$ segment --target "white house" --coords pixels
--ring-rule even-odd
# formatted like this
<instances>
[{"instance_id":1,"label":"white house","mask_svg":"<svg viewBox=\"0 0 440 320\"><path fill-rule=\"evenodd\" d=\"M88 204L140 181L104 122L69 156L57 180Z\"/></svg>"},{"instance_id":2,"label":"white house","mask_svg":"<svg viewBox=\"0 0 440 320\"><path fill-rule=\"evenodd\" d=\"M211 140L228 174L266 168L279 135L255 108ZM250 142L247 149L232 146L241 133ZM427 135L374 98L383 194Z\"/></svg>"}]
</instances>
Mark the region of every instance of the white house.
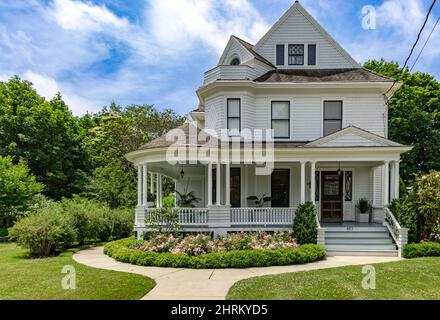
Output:
<instances>
[{"instance_id":1,"label":"white house","mask_svg":"<svg viewBox=\"0 0 440 320\"><path fill-rule=\"evenodd\" d=\"M156 207L162 207L161 177L165 175L175 180L177 190L183 193L191 191L200 199L195 208L179 208L179 221L185 231L213 232L215 235L231 231L272 230L291 228L296 208L302 203L310 201L316 204L320 243L326 245L330 254L366 254L395 255L406 242L406 230L401 228L387 207L391 200L399 197L399 163L401 154L412 149L388 139L388 118L386 101L400 86L399 82L390 90L394 80L363 69L317 22L299 3L295 3L255 45L251 44L235 36L231 37L217 65L205 73L203 85L196 91L201 104L191 115L193 121L127 155L128 159L139 168L138 205L136 209L136 230L138 234L147 229L145 218L153 208L149 208L147 193L157 194ZM269 148L272 152L265 165L274 168L265 174L260 173L263 163L252 156ZM370 215L361 215L356 205L361 198L367 198L374 207ZM251 196L261 197L267 195L272 200L259 209L247 198ZM219 147L206 156L206 145L209 141L219 143ZM267 130L272 130L268 141L252 144ZM176 155L176 147L186 148L180 153L171 160L170 154ZM222 152L227 156L220 159L211 155ZM199 135L192 139L190 133Z\"/></svg>"}]
</instances>

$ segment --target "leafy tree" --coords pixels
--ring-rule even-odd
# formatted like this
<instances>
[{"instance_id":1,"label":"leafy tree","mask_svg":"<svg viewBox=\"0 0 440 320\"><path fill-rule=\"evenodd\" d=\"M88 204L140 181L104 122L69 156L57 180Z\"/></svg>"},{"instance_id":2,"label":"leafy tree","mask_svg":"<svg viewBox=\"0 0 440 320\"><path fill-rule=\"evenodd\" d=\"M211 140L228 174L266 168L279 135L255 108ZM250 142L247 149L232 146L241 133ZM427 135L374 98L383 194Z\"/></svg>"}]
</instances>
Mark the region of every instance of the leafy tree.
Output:
<instances>
[{"instance_id":1,"label":"leafy tree","mask_svg":"<svg viewBox=\"0 0 440 320\"><path fill-rule=\"evenodd\" d=\"M78 121L71 113L59 93L51 101L47 101L34 90L31 83L27 81L23 81L18 77L14 77L7 82L0 82L0 156L12 156L16 164L20 160L24 160L37 180L45 185L44 194L54 199L60 199L82 191L88 169L88 157L83 146L83 141L85 134Z\"/></svg>"},{"instance_id":2,"label":"leafy tree","mask_svg":"<svg viewBox=\"0 0 440 320\"><path fill-rule=\"evenodd\" d=\"M43 190L43 186L41 183L37 183L35 177L30 174L29 170L23 161L21 161L16 165L13 164L11 157L0 157L0 227L4 226L8 227L20 216L24 215L32 205L37 194Z\"/></svg>"},{"instance_id":3,"label":"leafy tree","mask_svg":"<svg viewBox=\"0 0 440 320\"><path fill-rule=\"evenodd\" d=\"M414 174L419 172L426 173L432 170L440 170L440 84L432 75L417 72L410 74L407 69L400 75L399 80L403 82L403 85L389 101L389 138L395 141L407 145L411 145L415 148L410 152L403 155L401 168L402 176L406 181L414 179ZM379 61L375 60L365 62L364 67L381 74L392 77L398 76L400 67L397 62L388 62L383 59Z\"/></svg>"},{"instance_id":4,"label":"leafy tree","mask_svg":"<svg viewBox=\"0 0 440 320\"><path fill-rule=\"evenodd\" d=\"M162 112L156 110L153 106L145 105L133 105L123 109L113 102L108 108L104 108L100 113L82 117L80 121L87 131L87 137L85 142L95 169L92 175L87 192L88 195L106 202L112 207L121 206L134 206L136 202L136 192L137 170L124 158L127 153L134 151L144 144L160 136L182 124L185 118L168 109ZM165 194L173 192L175 185L168 179L163 179Z\"/></svg>"}]
</instances>

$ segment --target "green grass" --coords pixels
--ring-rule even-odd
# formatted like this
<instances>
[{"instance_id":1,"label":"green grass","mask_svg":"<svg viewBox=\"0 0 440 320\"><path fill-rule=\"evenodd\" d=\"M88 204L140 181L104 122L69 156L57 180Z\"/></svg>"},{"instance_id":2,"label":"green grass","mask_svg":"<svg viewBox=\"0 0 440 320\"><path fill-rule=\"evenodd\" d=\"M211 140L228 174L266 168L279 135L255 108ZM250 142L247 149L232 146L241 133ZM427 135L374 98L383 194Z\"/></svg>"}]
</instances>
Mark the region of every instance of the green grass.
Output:
<instances>
[{"instance_id":1,"label":"green grass","mask_svg":"<svg viewBox=\"0 0 440 320\"><path fill-rule=\"evenodd\" d=\"M72 258L73 250L54 257L42 259L28 259L26 251L11 243L0 243L0 300L20 300L24 299L41 300L132 300L139 299L152 289L156 285L153 280L143 276L126 273L91 268L77 263ZM72 265L76 270L76 290L66 290L62 289L61 281L65 274L60 273L65 265Z\"/></svg>"},{"instance_id":2,"label":"green grass","mask_svg":"<svg viewBox=\"0 0 440 320\"><path fill-rule=\"evenodd\" d=\"M374 265L376 272L376 290L364 290L361 283L365 276L362 272L362 266L345 267L302 272L252 278L238 282L230 289L227 298L231 300L248 300L252 299L261 300L356 300L360 299L389 300L395 299L426 300L440 300L440 258L422 258Z\"/></svg>"}]
</instances>

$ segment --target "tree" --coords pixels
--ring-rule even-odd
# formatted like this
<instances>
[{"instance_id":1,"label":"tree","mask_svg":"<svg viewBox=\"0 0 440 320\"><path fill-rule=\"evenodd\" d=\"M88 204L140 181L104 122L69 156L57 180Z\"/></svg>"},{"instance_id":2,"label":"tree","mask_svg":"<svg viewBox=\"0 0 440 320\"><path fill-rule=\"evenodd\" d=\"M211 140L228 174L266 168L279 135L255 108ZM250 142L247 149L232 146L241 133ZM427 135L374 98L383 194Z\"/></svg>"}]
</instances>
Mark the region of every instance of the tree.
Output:
<instances>
[{"instance_id":1,"label":"tree","mask_svg":"<svg viewBox=\"0 0 440 320\"><path fill-rule=\"evenodd\" d=\"M421 172L426 173L432 170L440 170L440 84L432 75L417 72L410 74L407 69L400 75L399 80L403 82L403 85L389 101L389 138L395 141L407 145L411 145L414 147L412 151L403 155L401 168L402 176L406 181L414 181L414 174ZM398 76L400 67L397 62L388 62L383 59L379 61L375 60L365 62L364 67L381 74L392 77Z\"/></svg>"},{"instance_id":2,"label":"tree","mask_svg":"<svg viewBox=\"0 0 440 320\"><path fill-rule=\"evenodd\" d=\"M162 112L156 110L153 106L145 105L131 105L124 109L113 103L108 108L104 108L100 113L92 115L86 115L79 120L87 130L87 136L85 142L95 169L91 177L89 186L87 190L87 195L106 202L112 207L121 206L133 207L136 202L136 192L137 170L124 158L127 153L134 151L144 144L160 136L182 124L185 118L168 109ZM169 179L163 179L164 189L171 193L175 187Z\"/></svg>"},{"instance_id":3,"label":"tree","mask_svg":"<svg viewBox=\"0 0 440 320\"><path fill-rule=\"evenodd\" d=\"M41 183L37 183L35 177L30 174L29 170L23 161L19 161L17 165L14 165L11 157L0 157L0 227L9 227L19 217L25 215L32 205L37 194L38 194L43 190L43 186Z\"/></svg>"},{"instance_id":4,"label":"tree","mask_svg":"<svg viewBox=\"0 0 440 320\"><path fill-rule=\"evenodd\" d=\"M82 191L88 170L88 156L83 146L85 131L81 127L78 120L72 114L62 99L61 95L57 94L51 101L47 101L34 90L31 82L23 81L18 77L14 77L7 82L0 82L0 156L12 156L15 163L20 160L24 160L37 181L45 184L44 194L53 199L59 200L63 197L69 197Z\"/></svg>"}]
</instances>

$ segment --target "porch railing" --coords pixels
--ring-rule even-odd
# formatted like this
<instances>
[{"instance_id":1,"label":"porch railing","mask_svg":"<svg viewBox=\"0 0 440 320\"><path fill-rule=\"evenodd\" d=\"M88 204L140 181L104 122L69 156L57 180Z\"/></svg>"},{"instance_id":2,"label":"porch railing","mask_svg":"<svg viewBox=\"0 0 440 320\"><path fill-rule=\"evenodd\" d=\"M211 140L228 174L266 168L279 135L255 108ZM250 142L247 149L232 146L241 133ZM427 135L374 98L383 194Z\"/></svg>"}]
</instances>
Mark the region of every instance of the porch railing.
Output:
<instances>
[{"instance_id":1,"label":"porch railing","mask_svg":"<svg viewBox=\"0 0 440 320\"><path fill-rule=\"evenodd\" d=\"M280 225L278 226L292 225L294 218L295 208L231 208L231 225L259 225L263 226L268 225Z\"/></svg>"},{"instance_id":2,"label":"porch railing","mask_svg":"<svg viewBox=\"0 0 440 320\"><path fill-rule=\"evenodd\" d=\"M393 238L396 243L399 250L399 256L401 256L403 247L408 243L408 229L406 228L402 228L397 220L393 214L389 209L390 208L385 208L384 219L384 224L388 229Z\"/></svg>"},{"instance_id":3,"label":"porch railing","mask_svg":"<svg viewBox=\"0 0 440 320\"><path fill-rule=\"evenodd\" d=\"M178 224L182 226L202 226L208 224L208 209L204 208L176 208L171 210L177 210ZM145 219L150 218L153 212L158 209L154 208L146 209L145 215ZM166 220L162 220L162 224L166 224Z\"/></svg>"}]
</instances>

